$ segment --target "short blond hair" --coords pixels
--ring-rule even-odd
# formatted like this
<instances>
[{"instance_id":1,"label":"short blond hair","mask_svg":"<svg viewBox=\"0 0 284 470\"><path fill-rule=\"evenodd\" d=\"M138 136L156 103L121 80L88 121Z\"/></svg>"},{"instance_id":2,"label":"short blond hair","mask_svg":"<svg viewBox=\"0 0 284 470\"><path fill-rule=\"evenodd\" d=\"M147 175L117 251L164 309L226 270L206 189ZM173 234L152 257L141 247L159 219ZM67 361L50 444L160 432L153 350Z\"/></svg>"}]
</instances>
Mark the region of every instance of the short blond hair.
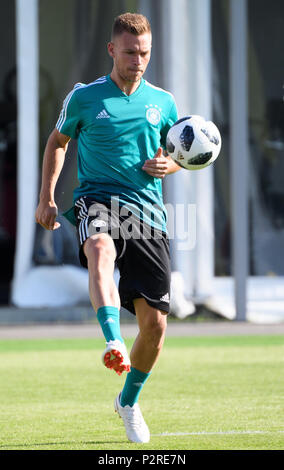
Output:
<instances>
[{"instance_id":1,"label":"short blond hair","mask_svg":"<svg viewBox=\"0 0 284 470\"><path fill-rule=\"evenodd\" d=\"M127 12L116 17L113 24L112 33L112 38L126 32L133 34L137 36L146 33L151 33L151 28L150 24L148 20L144 15L135 13L131 13Z\"/></svg>"}]
</instances>

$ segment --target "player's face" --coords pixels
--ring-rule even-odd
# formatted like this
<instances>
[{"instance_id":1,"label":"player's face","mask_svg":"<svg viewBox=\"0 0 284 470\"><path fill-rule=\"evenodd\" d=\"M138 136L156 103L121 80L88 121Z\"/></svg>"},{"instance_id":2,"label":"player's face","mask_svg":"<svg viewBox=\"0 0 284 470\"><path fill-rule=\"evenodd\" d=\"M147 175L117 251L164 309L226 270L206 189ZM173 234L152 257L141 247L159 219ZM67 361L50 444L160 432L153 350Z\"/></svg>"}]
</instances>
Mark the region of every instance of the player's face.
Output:
<instances>
[{"instance_id":1,"label":"player's face","mask_svg":"<svg viewBox=\"0 0 284 470\"><path fill-rule=\"evenodd\" d=\"M145 72L149 62L151 53L151 46L152 38L151 33L147 33L137 36L127 32L125 32L120 35L116 36L112 42L108 44L108 50L114 62L114 70L123 81L134 83L140 80Z\"/></svg>"}]
</instances>

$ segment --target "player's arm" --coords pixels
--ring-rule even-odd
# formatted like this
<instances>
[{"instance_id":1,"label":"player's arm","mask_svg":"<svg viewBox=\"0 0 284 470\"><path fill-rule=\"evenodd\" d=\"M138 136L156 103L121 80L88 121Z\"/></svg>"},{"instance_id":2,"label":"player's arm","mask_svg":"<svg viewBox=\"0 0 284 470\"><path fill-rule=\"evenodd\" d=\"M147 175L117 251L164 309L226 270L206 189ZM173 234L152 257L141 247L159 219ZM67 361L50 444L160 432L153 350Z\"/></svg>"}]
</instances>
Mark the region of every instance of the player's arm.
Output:
<instances>
[{"instance_id":1,"label":"player's arm","mask_svg":"<svg viewBox=\"0 0 284 470\"><path fill-rule=\"evenodd\" d=\"M50 135L47 142L44 154L42 170L42 181L38 206L35 214L36 222L45 228L50 230L54 230L60 227L60 224L55 220L58 213L57 207L54 198L55 188L65 160L65 156L70 139L71 138L61 133L55 128Z\"/></svg>"},{"instance_id":2,"label":"player's arm","mask_svg":"<svg viewBox=\"0 0 284 470\"><path fill-rule=\"evenodd\" d=\"M175 173L180 170L181 170L181 167L175 163L173 159L170 157L166 151L164 151L165 157L168 161L168 167L166 175L167 174L171 174Z\"/></svg>"},{"instance_id":3,"label":"player's arm","mask_svg":"<svg viewBox=\"0 0 284 470\"><path fill-rule=\"evenodd\" d=\"M170 156L164 155L162 147L159 148L153 159L146 160L142 168L145 171L151 176L159 178L163 178L167 175L172 174L181 169L172 159Z\"/></svg>"},{"instance_id":4,"label":"player's arm","mask_svg":"<svg viewBox=\"0 0 284 470\"><path fill-rule=\"evenodd\" d=\"M166 148L166 139L168 132L172 125L176 122L178 118L178 114L176 104L173 98L171 106L166 122L161 130L161 143L163 147L160 146L155 154L154 158L145 161L144 166L141 168L145 171L150 175L157 178L163 178L167 175L172 174L180 170L182 168L174 162L174 161L163 148Z\"/></svg>"}]
</instances>

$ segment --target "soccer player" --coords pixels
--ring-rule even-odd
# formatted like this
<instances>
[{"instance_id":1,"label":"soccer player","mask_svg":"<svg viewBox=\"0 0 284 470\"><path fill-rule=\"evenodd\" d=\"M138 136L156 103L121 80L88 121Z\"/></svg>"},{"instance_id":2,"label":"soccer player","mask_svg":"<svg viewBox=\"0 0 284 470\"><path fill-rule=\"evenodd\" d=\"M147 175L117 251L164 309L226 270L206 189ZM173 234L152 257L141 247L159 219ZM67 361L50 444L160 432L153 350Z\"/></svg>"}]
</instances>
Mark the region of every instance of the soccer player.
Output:
<instances>
[{"instance_id":1,"label":"soccer player","mask_svg":"<svg viewBox=\"0 0 284 470\"><path fill-rule=\"evenodd\" d=\"M78 83L67 96L55 128L49 137L44 154L40 197L35 220L45 228L51 230L58 229L60 225L56 218L58 212L54 197L55 187L63 166L68 143L72 138L78 140L78 177L80 184L74 191L73 207L64 215L77 226L80 245L79 253L81 264L88 268L90 298L106 340L106 347L102 357L103 363L120 375L123 371L127 372L125 384L114 403L115 410L123 419L128 439L133 442L149 442L150 434L138 404L138 397L160 354L165 336L170 297L170 269L169 246L166 225L166 213L162 197L162 178L181 169L165 153L167 132L178 118L175 101L170 93L147 82L143 77L150 59L152 38L150 25L145 15L126 13L115 18L108 52L113 60L113 68L110 74L97 79L89 84ZM121 305L136 315L139 331L130 353L130 360L120 330L120 309ZM120 277L118 290L113 278L115 264L119 267Z\"/></svg>"}]
</instances>

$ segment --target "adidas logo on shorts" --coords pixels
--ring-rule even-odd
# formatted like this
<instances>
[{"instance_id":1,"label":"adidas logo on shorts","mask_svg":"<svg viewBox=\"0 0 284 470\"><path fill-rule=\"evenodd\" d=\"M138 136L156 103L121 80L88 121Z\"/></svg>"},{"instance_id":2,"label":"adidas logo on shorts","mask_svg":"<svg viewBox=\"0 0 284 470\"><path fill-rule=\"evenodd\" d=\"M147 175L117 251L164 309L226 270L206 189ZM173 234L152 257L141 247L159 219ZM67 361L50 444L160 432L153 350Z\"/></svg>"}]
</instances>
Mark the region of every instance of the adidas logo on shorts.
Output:
<instances>
[{"instance_id":1,"label":"adidas logo on shorts","mask_svg":"<svg viewBox=\"0 0 284 470\"><path fill-rule=\"evenodd\" d=\"M96 117L96 119L99 119L110 118L110 117L106 110L104 108Z\"/></svg>"},{"instance_id":2,"label":"adidas logo on shorts","mask_svg":"<svg viewBox=\"0 0 284 470\"><path fill-rule=\"evenodd\" d=\"M170 302L169 293L167 293L161 297L160 300L161 301L168 303Z\"/></svg>"}]
</instances>

